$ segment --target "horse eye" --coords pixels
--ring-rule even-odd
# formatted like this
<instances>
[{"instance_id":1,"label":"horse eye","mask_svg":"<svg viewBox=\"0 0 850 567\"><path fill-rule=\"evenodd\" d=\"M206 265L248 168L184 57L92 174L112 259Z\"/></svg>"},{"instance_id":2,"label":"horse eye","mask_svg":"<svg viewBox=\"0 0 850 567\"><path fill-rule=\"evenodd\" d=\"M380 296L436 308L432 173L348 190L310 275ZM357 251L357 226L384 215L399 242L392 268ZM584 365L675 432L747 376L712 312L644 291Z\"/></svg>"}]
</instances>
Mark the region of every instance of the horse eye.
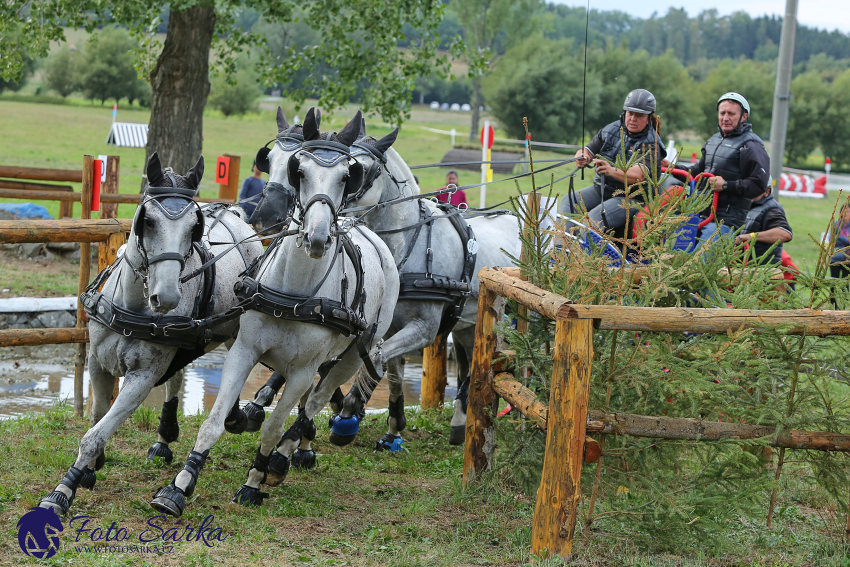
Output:
<instances>
[{"instance_id":1,"label":"horse eye","mask_svg":"<svg viewBox=\"0 0 850 567\"><path fill-rule=\"evenodd\" d=\"M153 228L157 225L154 219L148 217L148 218L145 219L145 226L149 228Z\"/></svg>"},{"instance_id":2,"label":"horse eye","mask_svg":"<svg viewBox=\"0 0 850 567\"><path fill-rule=\"evenodd\" d=\"M304 171L299 169L298 172L298 173L301 178L304 178L305 176Z\"/></svg>"},{"instance_id":3,"label":"horse eye","mask_svg":"<svg viewBox=\"0 0 850 567\"><path fill-rule=\"evenodd\" d=\"M343 175L342 180L344 181L348 181L350 179L350 175L347 173Z\"/></svg>"}]
</instances>

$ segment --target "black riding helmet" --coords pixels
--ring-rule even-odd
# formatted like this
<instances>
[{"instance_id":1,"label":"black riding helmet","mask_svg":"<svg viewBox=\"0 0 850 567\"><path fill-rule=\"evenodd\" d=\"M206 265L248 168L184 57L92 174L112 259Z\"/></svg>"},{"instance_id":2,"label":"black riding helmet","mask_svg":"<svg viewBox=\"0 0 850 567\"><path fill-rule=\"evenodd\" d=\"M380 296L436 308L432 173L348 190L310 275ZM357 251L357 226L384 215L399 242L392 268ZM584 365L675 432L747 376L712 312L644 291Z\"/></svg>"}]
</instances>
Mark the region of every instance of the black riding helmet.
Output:
<instances>
[{"instance_id":1,"label":"black riding helmet","mask_svg":"<svg viewBox=\"0 0 850 567\"><path fill-rule=\"evenodd\" d=\"M652 93L644 89L636 89L629 92L624 102L623 110L641 114L653 114L656 109L656 99Z\"/></svg>"}]
</instances>

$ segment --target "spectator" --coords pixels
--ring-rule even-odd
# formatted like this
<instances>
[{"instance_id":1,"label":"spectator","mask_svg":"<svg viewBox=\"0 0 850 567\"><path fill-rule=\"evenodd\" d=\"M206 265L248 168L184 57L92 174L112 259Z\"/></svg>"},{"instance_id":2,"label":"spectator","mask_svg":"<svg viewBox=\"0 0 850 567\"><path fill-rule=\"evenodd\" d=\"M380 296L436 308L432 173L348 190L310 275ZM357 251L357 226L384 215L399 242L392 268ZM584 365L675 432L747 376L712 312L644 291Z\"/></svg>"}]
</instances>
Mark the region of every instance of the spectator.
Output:
<instances>
[{"instance_id":1,"label":"spectator","mask_svg":"<svg viewBox=\"0 0 850 567\"><path fill-rule=\"evenodd\" d=\"M451 204L457 206L462 204L467 206L467 198L464 190L460 189L451 194ZM458 173L454 170L450 170L446 176L446 185L441 190L447 189L450 185L454 185L454 187L458 187ZM437 199L442 202L448 202L449 194L446 193L437 195Z\"/></svg>"},{"instance_id":2,"label":"spectator","mask_svg":"<svg viewBox=\"0 0 850 567\"><path fill-rule=\"evenodd\" d=\"M846 278L850 273L850 240L850 207L846 203L841 209L838 220L835 223L834 233L836 241L835 246L835 252L830 261L830 272L833 278Z\"/></svg>"},{"instance_id":3,"label":"spectator","mask_svg":"<svg viewBox=\"0 0 850 567\"><path fill-rule=\"evenodd\" d=\"M265 185L262 179L262 172L256 168L256 160L252 164L252 176L245 179L238 199L242 201L261 194ZM240 205L246 213L249 218L253 213L259 201L259 197L251 201Z\"/></svg>"}]
</instances>

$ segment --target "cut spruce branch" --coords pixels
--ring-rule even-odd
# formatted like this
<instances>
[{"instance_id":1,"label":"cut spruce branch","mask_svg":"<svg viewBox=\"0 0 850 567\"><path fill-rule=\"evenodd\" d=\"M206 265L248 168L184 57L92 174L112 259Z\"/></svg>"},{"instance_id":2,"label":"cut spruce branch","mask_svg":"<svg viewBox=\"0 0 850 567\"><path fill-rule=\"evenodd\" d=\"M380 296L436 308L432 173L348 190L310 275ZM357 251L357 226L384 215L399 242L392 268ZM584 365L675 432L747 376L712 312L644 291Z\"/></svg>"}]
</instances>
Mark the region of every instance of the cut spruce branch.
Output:
<instances>
[{"instance_id":1,"label":"cut spruce branch","mask_svg":"<svg viewBox=\"0 0 850 567\"><path fill-rule=\"evenodd\" d=\"M779 430L774 426L709 421L699 419L656 416L644 416L618 412L607 412L590 410L588 414L586 432L593 433L673 440L712 441L766 439L771 447L827 451L850 452L850 435L820 431L790 430ZM548 417L548 407L529 389L513 379L510 373L500 373L494 377L494 390L505 400L520 411L539 428L545 430Z\"/></svg>"}]
</instances>

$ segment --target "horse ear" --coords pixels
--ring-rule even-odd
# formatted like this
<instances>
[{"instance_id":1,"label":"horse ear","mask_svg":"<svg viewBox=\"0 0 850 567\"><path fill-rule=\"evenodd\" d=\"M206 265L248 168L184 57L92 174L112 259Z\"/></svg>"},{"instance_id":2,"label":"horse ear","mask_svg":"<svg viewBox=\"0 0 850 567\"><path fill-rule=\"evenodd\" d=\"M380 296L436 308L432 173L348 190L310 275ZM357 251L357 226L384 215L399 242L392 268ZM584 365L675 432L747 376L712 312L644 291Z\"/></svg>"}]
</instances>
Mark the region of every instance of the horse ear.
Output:
<instances>
[{"instance_id":1,"label":"horse ear","mask_svg":"<svg viewBox=\"0 0 850 567\"><path fill-rule=\"evenodd\" d=\"M316 108L315 111L315 116L316 120L317 128L320 128L321 120L321 113L320 109Z\"/></svg>"},{"instance_id":2,"label":"horse ear","mask_svg":"<svg viewBox=\"0 0 850 567\"><path fill-rule=\"evenodd\" d=\"M198 160L194 166L187 172L186 177L187 181L191 184L193 188L197 189L199 187L204 171L204 159L201 155Z\"/></svg>"},{"instance_id":3,"label":"horse ear","mask_svg":"<svg viewBox=\"0 0 850 567\"><path fill-rule=\"evenodd\" d=\"M165 180L163 174L160 160L156 151L149 158L146 170L146 173L148 181L148 186L153 187L158 187L162 186Z\"/></svg>"},{"instance_id":4,"label":"horse ear","mask_svg":"<svg viewBox=\"0 0 850 567\"><path fill-rule=\"evenodd\" d=\"M316 112L315 108L311 107L306 114L303 126L303 135L305 141L317 140L319 137L319 120L316 116Z\"/></svg>"},{"instance_id":5,"label":"horse ear","mask_svg":"<svg viewBox=\"0 0 850 567\"><path fill-rule=\"evenodd\" d=\"M290 126L287 121L284 113L281 107L279 105L277 112L276 121L277 119L278 132L281 133L287 130Z\"/></svg>"},{"instance_id":6,"label":"horse ear","mask_svg":"<svg viewBox=\"0 0 850 567\"><path fill-rule=\"evenodd\" d=\"M397 126L392 132L377 141L376 147L380 152L385 153L393 144L396 140L398 135L399 129Z\"/></svg>"},{"instance_id":7,"label":"horse ear","mask_svg":"<svg viewBox=\"0 0 850 567\"><path fill-rule=\"evenodd\" d=\"M361 116L361 120L360 129L359 131L358 138L361 138L366 137L366 127L365 118Z\"/></svg>"},{"instance_id":8,"label":"horse ear","mask_svg":"<svg viewBox=\"0 0 850 567\"><path fill-rule=\"evenodd\" d=\"M337 141L349 147L356 139L361 125L362 115L360 111L358 111L354 117L337 135Z\"/></svg>"}]
</instances>

